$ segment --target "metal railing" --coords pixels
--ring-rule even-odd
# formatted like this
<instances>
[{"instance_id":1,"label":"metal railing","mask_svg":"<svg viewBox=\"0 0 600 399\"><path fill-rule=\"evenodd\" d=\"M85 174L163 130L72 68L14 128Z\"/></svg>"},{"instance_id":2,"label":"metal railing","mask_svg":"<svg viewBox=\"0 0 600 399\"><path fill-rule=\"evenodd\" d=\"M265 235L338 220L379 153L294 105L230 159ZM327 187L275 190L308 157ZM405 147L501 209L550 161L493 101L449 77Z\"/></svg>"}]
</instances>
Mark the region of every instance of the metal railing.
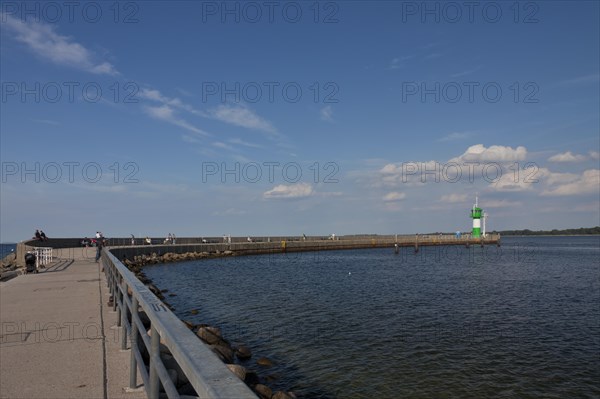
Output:
<instances>
[{"instance_id":1,"label":"metal railing","mask_svg":"<svg viewBox=\"0 0 600 399\"><path fill-rule=\"evenodd\" d=\"M168 349L187 379L201 398L214 399L257 399L256 395L222 363L220 359L129 270L106 247L102 253L101 261L107 277L107 281L113 300L113 310L118 313L118 326L123 328L120 342L122 351L127 349L127 337L130 336L130 389L137 388L137 371L139 370L147 394L150 399L159 399L161 385L169 399L180 397L176 387L168 373L160 353L161 343ZM139 315L142 309L150 321L150 333L149 335ZM149 369L147 369L140 348L143 346L149 355Z\"/></svg>"},{"instance_id":2,"label":"metal railing","mask_svg":"<svg viewBox=\"0 0 600 399\"><path fill-rule=\"evenodd\" d=\"M36 258L36 268L39 268L41 266L45 266L53 261L53 248L47 247L36 247L31 250L35 252Z\"/></svg>"}]
</instances>

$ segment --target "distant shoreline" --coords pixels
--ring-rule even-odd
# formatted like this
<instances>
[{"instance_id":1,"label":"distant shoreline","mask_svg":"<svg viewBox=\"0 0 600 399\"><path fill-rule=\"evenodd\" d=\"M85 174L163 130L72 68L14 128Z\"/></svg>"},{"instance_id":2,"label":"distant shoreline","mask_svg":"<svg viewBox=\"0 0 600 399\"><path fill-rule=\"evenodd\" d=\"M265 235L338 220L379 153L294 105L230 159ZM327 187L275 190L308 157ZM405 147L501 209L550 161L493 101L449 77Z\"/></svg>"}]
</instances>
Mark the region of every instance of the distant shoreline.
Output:
<instances>
[{"instance_id":1,"label":"distant shoreline","mask_svg":"<svg viewBox=\"0 0 600 399\"><path fill-rule=\"evenodd\" d=\"M600 236L600 234L597 233L593 234L508 234L498 233L503 237L587 237Z\"/></svg>"}]
</instances>

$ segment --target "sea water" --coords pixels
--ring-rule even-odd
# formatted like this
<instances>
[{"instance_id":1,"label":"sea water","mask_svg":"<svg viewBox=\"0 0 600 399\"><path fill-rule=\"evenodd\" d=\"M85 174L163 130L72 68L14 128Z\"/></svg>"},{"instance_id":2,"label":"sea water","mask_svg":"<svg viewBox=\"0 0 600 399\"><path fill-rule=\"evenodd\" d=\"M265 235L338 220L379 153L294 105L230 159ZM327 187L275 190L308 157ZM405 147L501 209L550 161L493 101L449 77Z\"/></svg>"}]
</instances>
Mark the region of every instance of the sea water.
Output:
<instances>
[{"instance_id":1,"label":"sea water","mask_svg":"<svg viewBox=\"0 0 600 399\"><path fill-rule=\"evenodd\" d=\"M507 237L502 239L502 246L440 247L403 248L395 255L393 248L280 254L212 259L146 267L146 274L162 289L167 289L166 298L181 319L218 326L233 344L244 344L253 350L253 358L243 364L252 369L273 389L291 390L303 398L330 398L551 397L559 398L600 397L600 237ZM275 364L265 369L255 363L258 357L268 357Z\"/></svg>"}]
</instances>

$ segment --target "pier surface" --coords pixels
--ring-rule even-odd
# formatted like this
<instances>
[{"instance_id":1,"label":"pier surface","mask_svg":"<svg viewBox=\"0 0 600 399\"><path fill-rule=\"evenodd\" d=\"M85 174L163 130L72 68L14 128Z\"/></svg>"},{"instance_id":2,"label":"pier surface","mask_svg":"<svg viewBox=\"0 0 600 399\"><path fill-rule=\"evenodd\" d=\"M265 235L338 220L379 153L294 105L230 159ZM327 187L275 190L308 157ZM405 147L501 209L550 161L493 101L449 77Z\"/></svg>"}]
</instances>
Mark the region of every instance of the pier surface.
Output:
<instances>
[{"instance_id":1,"label":"pier surface","mask_svg":"<svg viewBox=\"0 0 600 399\"><path fill-rule=\"evenodd\" d=\"M21 275L9 281L0 283L0 399L28 398L61 399L68 398L125 398L134 399L147 397L142 387L129 393L122 388L128 386L129 350L121 352L119 344L121 329L117 327L117 314L107 304L109 297L105 276L94 259L95 248L87 248L79 251L57 250L58 260L36 274Z\"/></svg>"}]
</instances>

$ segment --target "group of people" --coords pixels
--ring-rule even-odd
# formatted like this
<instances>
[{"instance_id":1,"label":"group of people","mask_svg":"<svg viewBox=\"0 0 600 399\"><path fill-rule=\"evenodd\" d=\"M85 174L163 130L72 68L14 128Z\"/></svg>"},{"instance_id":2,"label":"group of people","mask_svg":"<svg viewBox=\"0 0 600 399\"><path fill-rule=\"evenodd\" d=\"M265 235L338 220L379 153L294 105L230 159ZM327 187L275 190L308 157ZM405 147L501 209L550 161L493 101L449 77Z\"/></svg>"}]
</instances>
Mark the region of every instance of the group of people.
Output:
<instances>
[{"instance_id":1,"label":"group of people","mask_svg":"<svg viewBox=\"0 0 600 399\"><path fill-rule=\"evenodd\" d=\"M47 241L48 239L44 232L40 229L36 229L34 238L37 240L42 241Z\"/></svg>"},{"instance_id":2,"label":"group of people","mask_svg":"<svg viewBox=\"0 0 600 399\"><path fill-rule=\"evenodd\" d=\"M167 237L165 239L163 244L175 244L176 242L176 236L174 234L170 233L169 233Z\"/></svg>"}]
</instances>

